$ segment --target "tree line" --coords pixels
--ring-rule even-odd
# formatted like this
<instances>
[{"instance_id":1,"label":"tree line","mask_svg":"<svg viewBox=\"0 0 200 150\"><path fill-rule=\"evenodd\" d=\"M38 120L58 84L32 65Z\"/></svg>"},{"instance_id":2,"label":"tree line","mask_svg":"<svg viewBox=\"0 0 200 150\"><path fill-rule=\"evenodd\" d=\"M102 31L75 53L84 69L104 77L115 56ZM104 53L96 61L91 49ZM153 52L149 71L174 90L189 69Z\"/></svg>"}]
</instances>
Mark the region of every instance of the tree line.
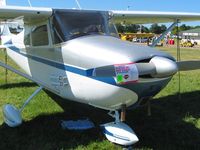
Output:
<instances>
[{"instance_id":1,"label":"tree line","mask_svg":"<svg viewBox=\"0 0 200 150\"><path fill-rule=\"evenodd\" d=\"M128 25L116 24L116 26L118 30L119 33L135 33L139 32L144 33L151 33L160 34L166 31L167 29L166 25L161 25L154 23L156 24L152 24L149 28L145 26L141 25L137 25L133 24ZM182 31L198 28L200 28L200 26L187 26L186 24L182 24L182 25L177 28L178 27L174 27L172 31L173 36L174 35L177 35L177 31Z\"/></svg>"}]
</instances>

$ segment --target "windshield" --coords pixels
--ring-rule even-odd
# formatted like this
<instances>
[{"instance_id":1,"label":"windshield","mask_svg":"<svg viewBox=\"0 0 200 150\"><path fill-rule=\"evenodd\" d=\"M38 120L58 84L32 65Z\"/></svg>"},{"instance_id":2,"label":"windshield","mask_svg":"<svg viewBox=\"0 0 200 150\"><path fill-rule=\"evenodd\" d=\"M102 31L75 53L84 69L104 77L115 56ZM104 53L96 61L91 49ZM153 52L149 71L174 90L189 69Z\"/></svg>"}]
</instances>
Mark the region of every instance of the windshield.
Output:
<instances>
[{"instance_id":1,"label":"windshield","mask_svg":"<svg viewBox=\"0 0 200 150\"><path fill-rule=\"evenodd\" d=\"M65 41L76 38L81 36L97 34L104 35L109 35L113 36L113 32L117 33L116 30L114 32L112 27L112 31L110 31L111 24L107 16L107 13L103 12L95 11L84 11L72 10L64 11L58 10L54 12L53 23L53 29L56 31L54 31L61 40L61 41Z\"/></svg>"}]
</instances>

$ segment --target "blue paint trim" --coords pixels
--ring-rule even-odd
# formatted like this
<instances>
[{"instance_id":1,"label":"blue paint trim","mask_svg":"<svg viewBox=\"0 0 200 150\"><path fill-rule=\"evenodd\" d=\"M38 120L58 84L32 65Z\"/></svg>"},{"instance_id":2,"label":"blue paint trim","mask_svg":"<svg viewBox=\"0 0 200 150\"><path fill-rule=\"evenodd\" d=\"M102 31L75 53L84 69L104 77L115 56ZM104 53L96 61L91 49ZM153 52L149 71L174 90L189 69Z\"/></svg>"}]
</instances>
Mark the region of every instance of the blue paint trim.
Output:
<instances>
[{"instance_id":1,"label":"blue paint trim","mask_svg":"<svg viewBox=\"0 0 200 150\"><path fill-rule=\"evenodd\" d=\"M95 80L96 80L106 83L117 86L117 85L113 77L92 77L92 74L94 69L91 69L85 70L71 66L62 64L60 63L49 60L35 56L30 55L28 54L24 54L20 52L20 49L13 45L12 46L8 46L8 48L18 53L19 54L32 59L33 60L40 62L44 64L49 65L56 68L67 71L77 74L91 78Z\"/></svg>"},{"instance_id":2,"label":"blue paint trim","mask_svg":"<svg viewBox=\"0 0 200 150\"><path fill-rule=\"evenodd\" d=\"M13 44L12 41L13 40L10 40L5 43L3 44L5 45L9 45Z\"/></svg>"}]
</instances>

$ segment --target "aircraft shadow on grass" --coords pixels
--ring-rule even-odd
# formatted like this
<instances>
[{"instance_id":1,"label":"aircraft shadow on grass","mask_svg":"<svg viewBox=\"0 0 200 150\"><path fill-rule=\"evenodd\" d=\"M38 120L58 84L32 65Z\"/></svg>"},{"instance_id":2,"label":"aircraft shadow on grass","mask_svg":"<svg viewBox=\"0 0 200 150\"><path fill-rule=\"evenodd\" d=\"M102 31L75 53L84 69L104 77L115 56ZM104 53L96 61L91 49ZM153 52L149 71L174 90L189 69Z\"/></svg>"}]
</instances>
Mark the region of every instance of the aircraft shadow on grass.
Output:
<instances>
[{"instance_id":1,"label":"aircraft shadow on grass","mask_svg":"<svg viewBox=\"0 0 200 150\"><path fill-rule=\"evenodd\" d=\"M89 143L97 141L101 142L105 138L98 125L112 121L113 119L107 115L105 111L82 104L71 102L67 102L68 109L64 113L48 114L43 114L29 121L24 122L21 126L13 129L8 127L5 125L0 126L0 149L63 149L72 149L77 147L80 145L87 146ZM196 128L193 124L185 122L184 119L188 114L196 118L200 118L200 91L196 91L194 92L186 93L182 94L182 99L178 100L178 95L173 95L153 100L152 103L152 117L147 117L147 108L143 107L127 111L127 124L131 126L134 129L140 140L134 147L139 148L166 149L200 149L200 129ZM64 119L68 120L72 119L73 120L80 119L89 117L95 124L96 128L89 130L80 132L76 131L63 130L59 122Z\"/></svg>"},{"instance_id":2,"label":"aircraft shadow on grass","mask_svg":"<svg viewBox=\"0 0 200 150\"><path fill-rule=\"evenodd\" d=\"M0 89L7 89L16 88L29 87L33 87L37 86L37 84L32 82L21 82L19 83L9 83L0 85Z\"/></svg>"}]
</instances>

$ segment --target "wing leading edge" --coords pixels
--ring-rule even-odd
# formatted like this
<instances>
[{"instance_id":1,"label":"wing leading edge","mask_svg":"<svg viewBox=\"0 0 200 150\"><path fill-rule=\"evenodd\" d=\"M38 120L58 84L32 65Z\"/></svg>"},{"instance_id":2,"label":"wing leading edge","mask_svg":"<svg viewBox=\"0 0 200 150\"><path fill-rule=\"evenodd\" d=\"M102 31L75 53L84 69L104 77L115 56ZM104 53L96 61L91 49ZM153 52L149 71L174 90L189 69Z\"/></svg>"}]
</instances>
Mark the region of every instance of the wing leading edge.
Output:
<instances>
[{"instance_id":1,"label":"wing leading edge","mask_svg":"<svg viewBox=\"0 0 200 150\"><path fill-rule=\"evenodd\" d=\"M52 15L52 10L51 8L33 7L27 7L9 6L3 6L5 7L0 7L0 21L9 21L15 19L19 19L23 18L24 22L29 23L41 22L42 21L46 19Z\"/></svg>"},{"instance_id":2,"label":"wing leading edge","mask_svg":"<svg viewBox=\"0 0 200 150\"><path fill-rule=\"evenodd\" d=\"M113 18L115 23L123 23L121 22L128 24L143 24L156 23L160 23L175 22L177 19L181 21L181 22L190 21L200 21L200 13L196 13L178 12L167 12L149 11L111 11L113 14Z\"/></svg>"},{"instance_id":3,"label":"wing leading edge","mask_svg":"<svg viewBox=\"0 0 200 150\"><path fill-rule=\"evenodd\" d=\"M183 22L186 21L200 21L200 13L195 13L175 12L168 12L148 11L110 11L114 14L113 15L114 22L119 23L126 22L124 23L138 24L159 23L169 22L173 22L177 20L178 19ZM0 21L3 21L12 20L16 18L23 18L24 22L29 23L39 22L48 18L49 17L53 14L53 9L51 8L33 7L29 7L9 6L2 6L4 7L0 7Z\"/></svg>"}]
</instances>

